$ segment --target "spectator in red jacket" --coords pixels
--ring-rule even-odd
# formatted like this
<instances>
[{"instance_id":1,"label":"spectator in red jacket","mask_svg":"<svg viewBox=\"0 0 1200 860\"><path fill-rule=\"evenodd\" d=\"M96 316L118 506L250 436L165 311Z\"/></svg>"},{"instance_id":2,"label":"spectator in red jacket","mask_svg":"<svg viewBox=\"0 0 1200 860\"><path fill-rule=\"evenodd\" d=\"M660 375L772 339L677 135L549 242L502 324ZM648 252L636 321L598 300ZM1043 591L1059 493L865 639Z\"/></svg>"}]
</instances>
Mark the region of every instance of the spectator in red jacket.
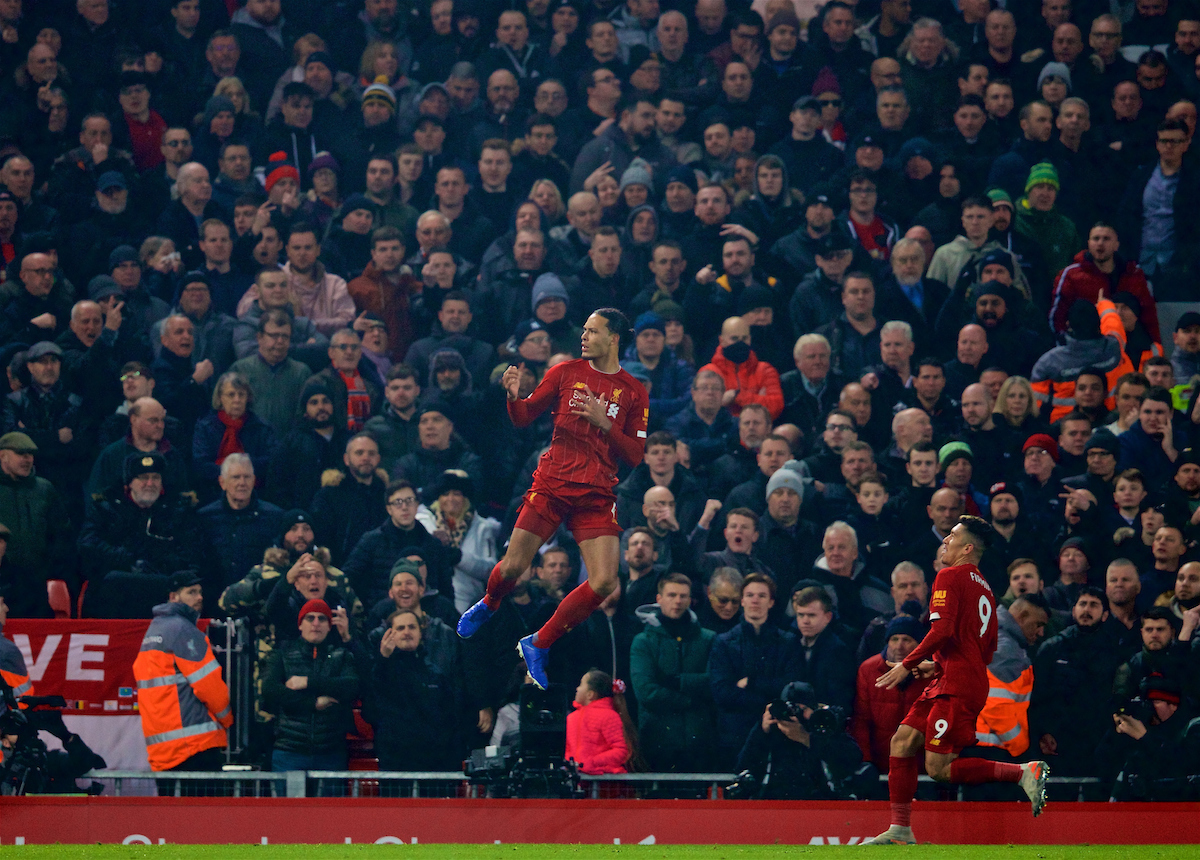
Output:
<instances>
[{"instance_id":1,"label":"spectator in red jacket","mask_svg":"<svg viewBox=\"0 0 1200 860\"><path fill-rule=\"evenodd\" d=\"M597 669L593 669L583 676L576 690L573 706L576 710L567 716L567 727L565 757L576 761L580 772L587 774L625 773L643 768L638 750L636 729L629 715L624 694L626 684Z\"/></svg>"},{"instance_id":2,"label":"spectator in red jacket","mask_svg":"<svg viewBox=\"0 0 1200 860\"><path fill-rule=\"evenodd\" d=\"M882 689L875 686L875 680L888 670L888 663L894 663L904 659L924 637L925 631L919 620L908 615L897 615L886 627L887 643L885 649L862 663L857 673L857 693L849 732L861 749L864 757L881 770L888 765L891 738L911 706L924 690L928 680L912 679L894 689Z\"/></svg>"},{"instance_id":3,"label":"spectator in red jacket","mask_svg":"<svg viewBox=\"0 0 1200 860\"><path fill-rule=\"evenodd\" d=\"M1109 299L1118 291L1130 293L1139 300L1141 311L1138 318L1154 343L1161 343L1156 307L1148 287L1146 275L1135 260L1127 260L1119 255L1120 242L1115 228L1099 222L1089 230L1087 249L1077 253L1072 264L1063 269L1056 278L1051 301L1050 325L1057 334L1066 334L1069 311L1076 299L1082 298L1095 304L1102 289Z\"/></svg>"},{"instance_id":4,"label":"spectator in red jacket","mask_svg":"<svg viewBox=\"0 0 1200 860\"><path fill-rule=\"evenodd\" d=\"M699 371L713 370L723 378L726 390L721 403L736 417L747 404L757 403L767 407L773 421L783 411L784 401L778 371L766 362L760 361L750 347L751 336L750 327L742 317L731 317L723 323L717 349L710 362Z\"/></svg>"}]
</instances>

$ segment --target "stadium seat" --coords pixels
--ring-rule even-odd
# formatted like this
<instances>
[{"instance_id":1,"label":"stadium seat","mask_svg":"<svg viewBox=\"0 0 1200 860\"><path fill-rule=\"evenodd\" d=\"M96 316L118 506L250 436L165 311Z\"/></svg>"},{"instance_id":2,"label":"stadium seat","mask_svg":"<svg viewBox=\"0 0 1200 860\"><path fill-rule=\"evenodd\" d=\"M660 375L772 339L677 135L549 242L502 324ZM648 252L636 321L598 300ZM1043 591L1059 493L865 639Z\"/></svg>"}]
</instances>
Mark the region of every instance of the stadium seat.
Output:
<instances>
[{"instance_id":1,"label":"stadium seat","mask_svg":"<svg viewBox=\"0 0 1200 860\"><path fill-rule=\"evenodd\" d=\"M75 617L79 618L83 617L82 611L85 595L89 584L85 581L82 585L78 598Z\"/></svg>"},{"instance_id":2,"label":"stadium seat","mask_svg":"<svg viewBox=\"0 0 1200 860\"><path fill-rule=\"evenodd\" d=\"M65 581L58 579L49 579L47 583L47 593L48 601L54 613L55 619L69 619L71 615L71 604L69 591Z\"/></svg>"}]
</instances>

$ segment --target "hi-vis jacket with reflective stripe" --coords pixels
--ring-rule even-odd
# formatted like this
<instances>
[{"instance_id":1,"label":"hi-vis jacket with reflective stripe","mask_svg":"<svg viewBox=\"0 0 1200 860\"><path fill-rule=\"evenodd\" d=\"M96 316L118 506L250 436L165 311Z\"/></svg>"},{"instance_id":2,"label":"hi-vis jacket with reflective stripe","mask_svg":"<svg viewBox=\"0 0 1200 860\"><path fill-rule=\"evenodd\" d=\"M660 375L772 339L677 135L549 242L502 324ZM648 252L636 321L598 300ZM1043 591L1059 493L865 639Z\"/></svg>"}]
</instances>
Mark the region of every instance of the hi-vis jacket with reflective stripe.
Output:
<instances>
[{"instance_id":1,"label":"hi-vis jacket with reflective stripe","mask_svg":"<svg viewBox=\"0 0 1200 860\"><path fill-rule=\"evenodd\" d=\"M11 641L0 637L0 677L12 688L14 696L34 695L33 686L29 678L24 660L20 651ZM0 713L6 708L0 700Z\"/></svg>"},{"instance_id":2,"label":"hi-vis jacket with reflective stripe","mask_svg":"<svg viewBox=\"0 0 1200 860\"><path fill-rule=\"evenodd\" d=\"M229 692L206 636L196 628L197 613L182 603L165 603L153 607L154 619L148 629L133 667L138 689L138 703L151 769L157 771L172 769L200 751L227 746L226 728L232 724Z\"/></svg>"},{"instance_id":3,"label":"hi-vis jacket with reflective stripe","mask_svg":"<svg viewBox=\"0 0 1200 860\"><path fill-rule=\"evenodd\" d=\"M1093 368L1105 373L1107 391L1105 404L1110 410L1115 408L1116 385L1119 377L1136 369L1125 353L1126 333L1112 302L1106 299L1097 301L1096 307L1100 317L1101 337L1081 341L1068 334L1064 345L1053 348L1042 356L1032 368L1031 383L1039 410L1049 401L1051 406L1050 421L1056 422L1075 408L1075 380L1082 369Z\"/></svg>"},{"instance_id":4,"label":"hi-vis jacket with reflective stripe","mask_svg":"<svg viewBox=\"0 0 1200 860\"><path fill-rule=\"evenodd\" d=\"M1024 646L1025 636L1019 625L1003 605L997 605L998 643L996 652L988 668L989 691L987 701L977 720L976 737L978 744L1003 748L1014 757L1022 754L1028 749L1030 742L1028 719L1029 702L1033 687L1033 667Z\"/></svg>"}]
</instances>

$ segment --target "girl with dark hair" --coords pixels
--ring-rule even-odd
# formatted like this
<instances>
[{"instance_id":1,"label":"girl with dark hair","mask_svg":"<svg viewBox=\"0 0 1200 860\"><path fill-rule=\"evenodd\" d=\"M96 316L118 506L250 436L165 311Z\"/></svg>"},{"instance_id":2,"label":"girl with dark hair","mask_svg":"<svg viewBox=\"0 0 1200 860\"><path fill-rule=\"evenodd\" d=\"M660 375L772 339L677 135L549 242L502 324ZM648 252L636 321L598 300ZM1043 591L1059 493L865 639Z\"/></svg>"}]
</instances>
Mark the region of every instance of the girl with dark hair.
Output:
<instances>
[{"instance_id":1,"label":"girl with dark hair","mask_svg":"<svg viewBox=\"0 0 1200 860\"><path fill-rule=\"evenodd\" d=\"M593 669L584 674L576 690L574 702L575 711L568 715L565 758L575 760L581 773L590 774L621 773L644 770L644 763L638 748L637 732L629 714L624 694L625 683L598 669Z\"/></svg>"}]
</instances>

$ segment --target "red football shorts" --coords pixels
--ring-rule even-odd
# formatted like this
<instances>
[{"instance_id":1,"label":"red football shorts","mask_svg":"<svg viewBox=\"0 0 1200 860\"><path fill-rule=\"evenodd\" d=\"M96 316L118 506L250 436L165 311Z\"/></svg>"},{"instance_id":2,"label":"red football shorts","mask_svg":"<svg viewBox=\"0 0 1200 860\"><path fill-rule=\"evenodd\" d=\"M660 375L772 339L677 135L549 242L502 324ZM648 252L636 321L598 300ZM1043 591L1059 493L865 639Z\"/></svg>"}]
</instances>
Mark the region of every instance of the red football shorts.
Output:
<instances>
[{"instance_id":1,"label":"red football shorts","mask_svg":"<svg viewBox=\"0 0 1200 860\"><path fill-rule=\"evenodd\" d=\"M577 542L604 536L619 536L623 533L616 519L615 497L610 489L578 484L561 484L549 489L544 483L535 481L533 487L525 494L515 526L538 535L544 541L548 540L564 522Z\"/></svg>"},{"instance_id":2,"label":"red football shorts","mask_svg":"<svg viewBox=\"0 0 1200 860\"><path fill-rule=\"evenodd\" d=\"M930 752L948 754L958 754L965 748L976 743L975 732L979 710L972 710L966 706L961 698L944 694L931 696L923 694L914 703L901 723L922 732L925 737L925 749Z\"/></svg>"}]
</instances>

